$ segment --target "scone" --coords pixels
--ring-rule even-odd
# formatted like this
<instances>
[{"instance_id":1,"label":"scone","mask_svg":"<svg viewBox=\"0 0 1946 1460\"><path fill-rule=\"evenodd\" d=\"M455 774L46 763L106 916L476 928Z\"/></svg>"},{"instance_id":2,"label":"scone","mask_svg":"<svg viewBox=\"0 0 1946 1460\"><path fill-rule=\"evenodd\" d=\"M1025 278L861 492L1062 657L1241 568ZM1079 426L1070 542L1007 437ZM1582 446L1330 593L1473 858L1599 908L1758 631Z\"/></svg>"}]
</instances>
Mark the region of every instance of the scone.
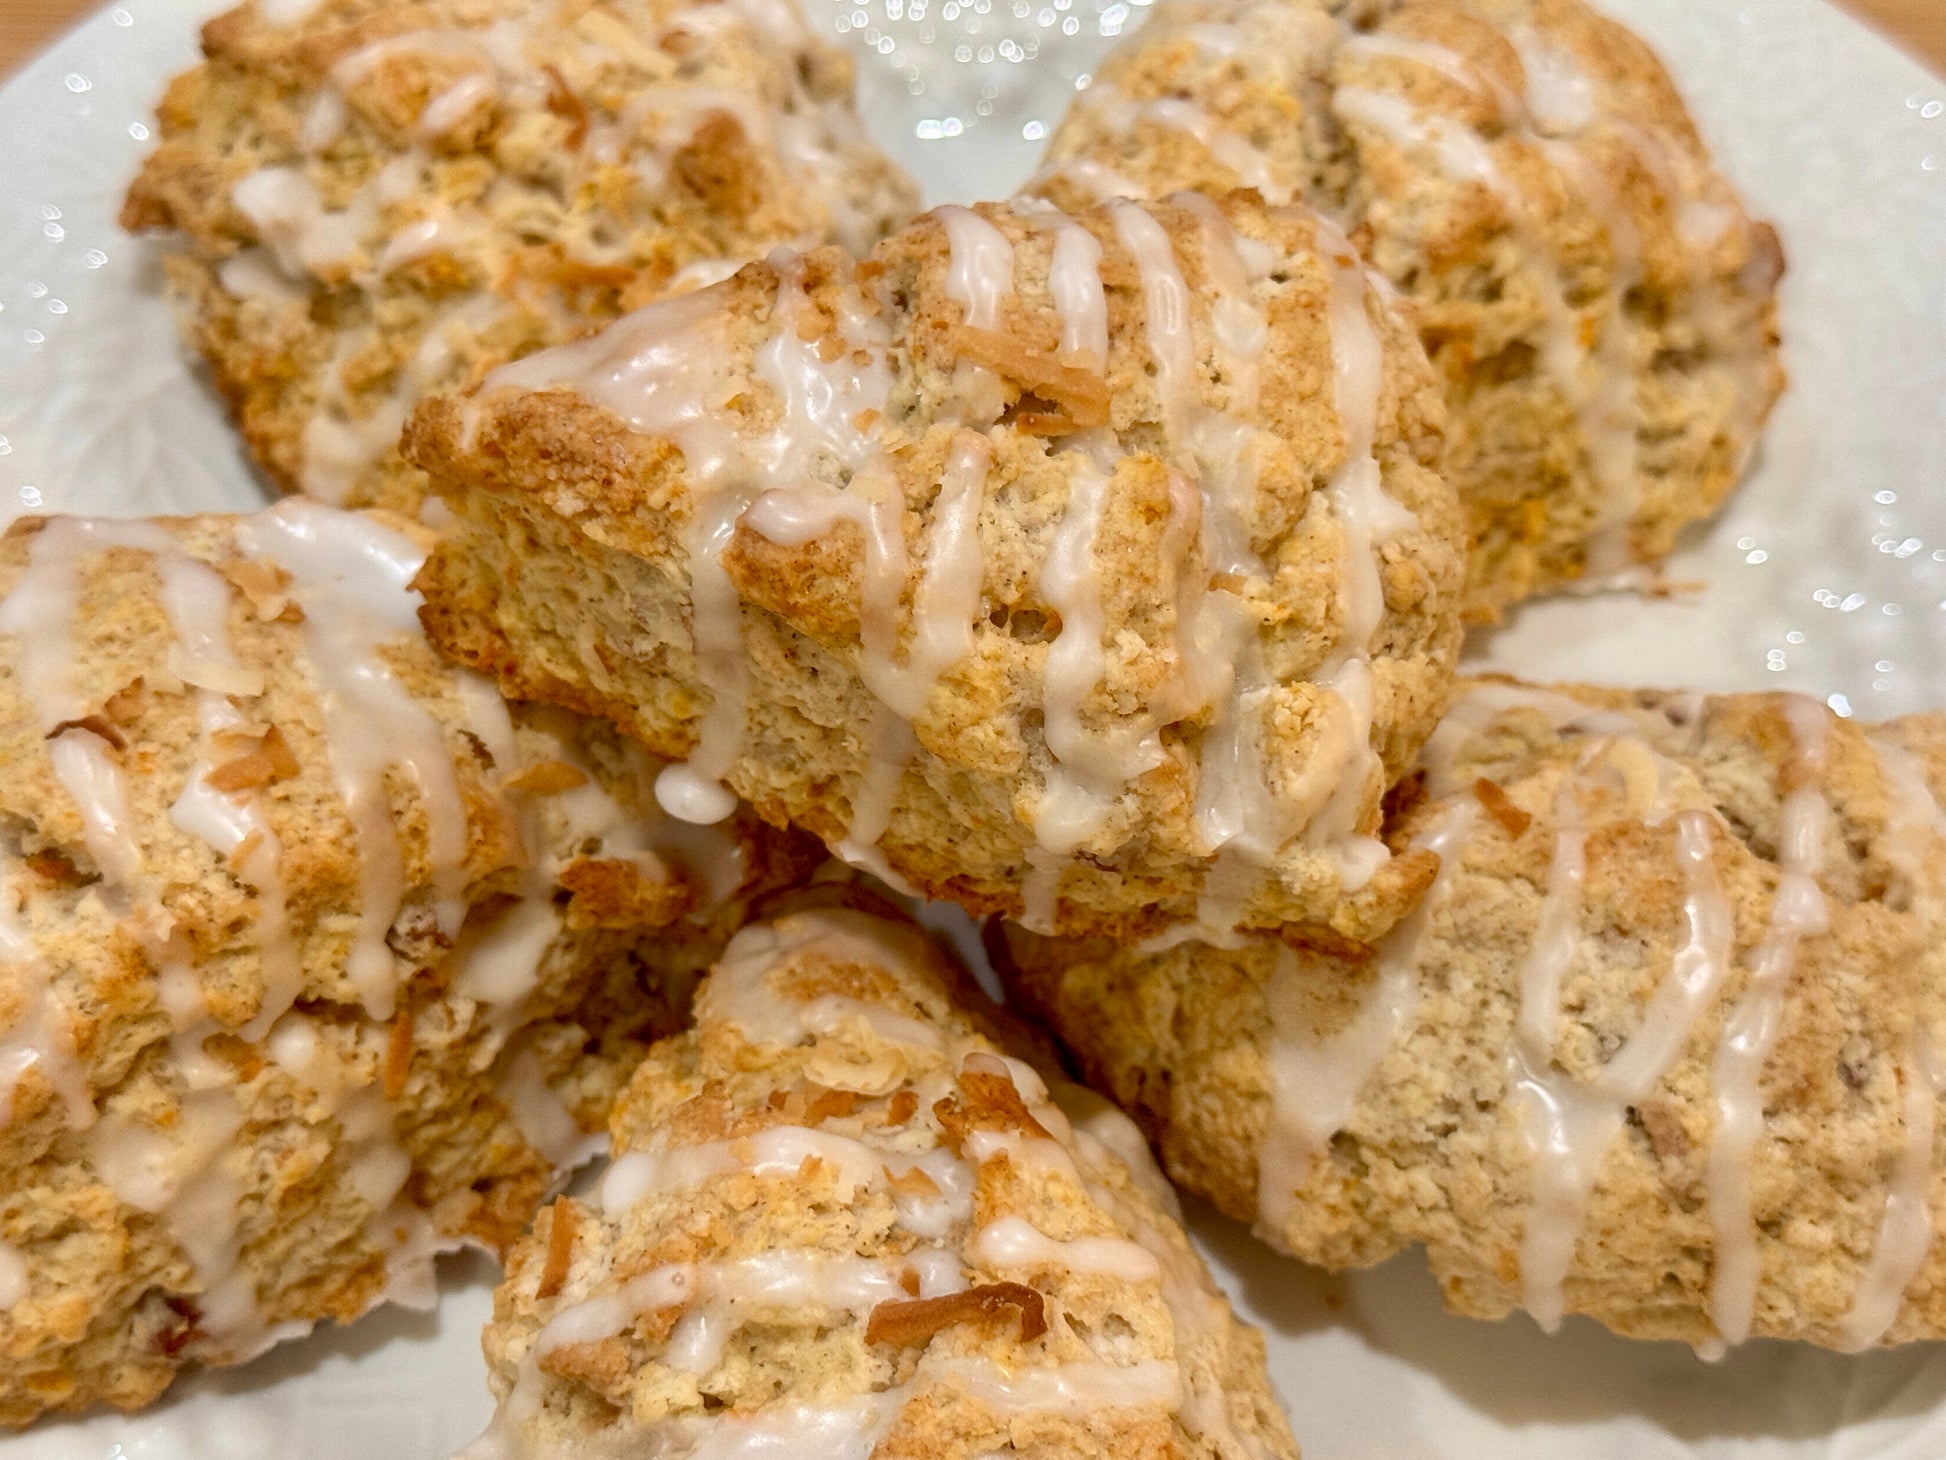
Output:
<instances>
[{"instance_id":1,"label":"scone","mask_svg":"<svg viewBox=\"0 0 1946 1460\"><path fill-rule=\"evenodd\" d=\"M1095 196L1256 187L1274 202L1302 198L1340 218L1370 263L1409 298L1450 403L1450 469L1474 534L1468 614L1487 619L1525 597L1571 585L1647 581L1684 526L1713 514L1741 475L1781 384L1774 295L1783 260L1774 230L1752 219L1714 166L1658 57L1630 31L1573 0L1163 0L1148 23L1102 65L1053 138L1038 189L1068 207Z\"/></svg>"},{"instance_id":2,"label":"scone","mask_svg":"<svg viewBox=\"0 0 1946 1460\"><path fill-rule=\"evenodd\" d=\"M1172 1197L1125 1118L1073 1087L1051 1091L961 998L986 1002L906 920L856 907L805 907L744 929L700 988L695 1030L659 1045L632 1081L613 1118L614 1156L595 1202L557 1199L513 1253L484 1339L499 1412L467 1460L536 1460L589 1455L825 1455L853 1460L965 1460L1000 1454L1031 1460L1264 1460L1298 1454L1268 1386L1261 1335L1236 1319L1179 1227Z\"/></svg>"},{"instance_id":3,"label":"scone","mask_svg":"<svg viewBox=\"0 0 1946 1460\"><path fill-rule=\"evenodd\" d=\"M833 250L772 257L719 286L647 307L593 338L502 367L471 394L429 400L409 426L406 448L459 519L421 577L433 641L518 694L607 715L660 755L685 759L658 786L665 808L706 823L745 797L764 815L804 826L848 859L931 896L1065 930L1146 933L1176 923L1302 925L1356 939L1382 928L1424 869L1394 864L1376 838L1382 799L1444 707L1456 650L1463 549L1453 496L1435 471L1441 402L1414 336L1328 223L1239 194L1214 203L1118 204L1068 217L1034 202L939 209L888 240L862 265Z\"/></svg>"},{"instance_id":4,"label":"scone","mask_svg":"<svg viewBox=\"0 0 1946 1460\"><path fill-rule=\"evenodd\" d=\"M130 1409L152 1400L186 1363L235 1363L325 1317L345 1321L382 1300L429 1301L432 1253L465 1239L498 1250L517 1237L566 1164L579 1159L650 1039L679 1026L694 981L741 919L744 899L795 874L803 858L750 823L708 831L669 824L652 804L653 762L610 729L556 710L510 709L486 683L438 662L418 633L408 584L425 547L418 528L294 502L255 517L22 521L0 539L0 1081L0 1425L102 1402Z\"/></svg>"},{"instance_id":5,"label":"scone","mask_svg":"<svg viewBox=\"0 0 1946 1460\"><path fill-rule=\"evenodd\" d=\"M495 363L571 338L668 290L718 278L777 245L838 242L861 251L915 210L914 188L865 138L853 108L850 61L811 35L793 0L330 0L305 4L253 0L204 27L205 63L174 80L160 106L160 145L134 181L122 214L126 227L175 231L168 271L190 341L208 362L256 460L275 485L340 505L416 510L425 482L396 452L399 427L424 392L465 383Z\"/></svg>"},{"instance_id":6,"label":"scone","mask_svg":"<svg viewBox=\"0 0 1946 1460\"><path fill-rule=\"evenodd\" d=\"M1848 1349L1946 1335L1946 1182L1940 1157L1946 986L1946 719L1934 715L1865 728L1806 698L1552 690L1488 681L1473 687L1431 743L1421 784L1404 789L1391 834L1439 854L1441 874L1417 911L1363 964L1263 941L1227 952L1189 944L1155 956L1007 934L1019 982L1097 1080L1158 1138L1169 1171L1291 1253L1328 1267L1361 1266L1421 1243L1455 1311L1492 1318L1523 1307L1549 1328L1566 1312L1586 1313L1625 1335L1686 1341L1707 1352L1757 1334Z\"/></svg>"}]
</instances>

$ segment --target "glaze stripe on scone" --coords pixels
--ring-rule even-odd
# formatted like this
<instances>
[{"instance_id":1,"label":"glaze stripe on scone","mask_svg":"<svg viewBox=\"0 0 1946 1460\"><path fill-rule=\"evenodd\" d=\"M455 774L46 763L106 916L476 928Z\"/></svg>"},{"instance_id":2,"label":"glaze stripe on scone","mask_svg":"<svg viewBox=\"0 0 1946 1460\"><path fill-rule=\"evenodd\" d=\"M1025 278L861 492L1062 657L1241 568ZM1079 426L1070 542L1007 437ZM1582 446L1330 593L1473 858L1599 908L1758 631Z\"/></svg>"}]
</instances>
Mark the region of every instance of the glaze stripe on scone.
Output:
<instances>
[{"instance_id":1,"label":"glaze stripe on scone","mask_svg":"<svg viewBox=\"0 0 1946 1460\"><path fill-rule=\"evenodd\" d=\"M915 210L915 190L865 138L853 109L850 61L814 36L791 0L336 0L301 7L254 0L204 27L206 62L174 80L160 107L161 142L130 188L124 224L179 233L167 266L191 341L208 361L255 457L277 485L341 505L416 509L425 481L396 454L397 435L413 402L429 390L466 384L495 363L571 338L668 290L716 278L776 245L839 242L861 252Z\"/></svg>"},{"instance_id":2,"label":"glaze stripe on scone","mask_svg":"<svg viewBox=\"0 0 1946 1460\"><path fill-rule=\"evenodd\" d=\"M1469 573L1469 614L1489 618L1514 601L1576 581L1645 581L1685 525L1712 514L1738 480L1780 386L1774 296L1782 259L1773 229L1750 218L1712 163L1660 61L1636 36L1575 0L1390 0L1355 7L1326 0L1164 0L1147 24L1104 63L1056 132L1036 188L1066 205L1097 196L1256 187L1274 202L1301 198L1341 218L1370 263L1409 296L1451 405L1449 466L1476 540Z\"/></svg>"},{"instance_id":3,"label":"glaze stripe on scone","mask_svg":"<svg viewBox=\"0 0 1946 1460\"><path fill-rule=\"evenodd\" d=\"M804 863L748 825L698 830L659 817L650 790L658 765L608 727L555 710L511 709L485 681L442 664L419 636L409 584L429 536L411 525L294 502L252 518L28 519L0 538L0 997L0 1423L23 1423L46 1409L149 1402L184 1364L237 1362L322 1318L349 1319L382 1299L429 1300L432 1252L463 1239L500 1249L519 1235L563 1166L578 1160L648 1041L679 1022L691 985L731 931L744 889L776 884Z\"/></svg>"},{"instance_id":4,"label":"glaze stripe on scone","mask_svg":"<svg viewBox=\"0 0 1946 1460\"><path fill-rule=\"evenodd\" d=\"M1003 1453L1027 1460L1270 1460L1298 1453L1268 1386L1261 1335L1237 1321L1180 1229L1172 1197L1125 1118L1075 1087L1049 1089L961 999L986 1000L913 926L887 909L805 905L741 931L697 993L695 1030L660 1044L632 1081L613 1118L615 1158L594 1201L556 1200L513 1254L484 1340L500 1409L468 1460L637 1455L731 1457L810 1453L838 1460L950 1460Z\"/></svg>"},{"instance_id":5,"label":"glaze stripe on scone","mask_svg":"<svg viewBox=\"0 0 1946 1460\"><path fill-rule=\"evenodd\" d=\"M1263 940L1229 952L1190 944L1153 956L1009 933L1018 982L1096 1079L1157 1136L1170 1172L1299 1257L1331 1267L1362 1265L1422 1243L1454 1309L1497 1318L1520 1306L1551 1328L1564 1312L1587 1313L1620 1332L1716 1349L1751 1336L1796 1338L1845 1349L1946 1335L1946 1246L1932 1239L1946 1212L1937 1106L1946 1087L1941 1006L1946 983L1946 725L1937 715L1862 727L1803 697L1643 694L1474 684L1427 748L1422 785L1404 788L1390 834L1437 849L1442 871L1420 907L1362 964Z\"/></svg>"},{"instance_id":6,"label":"glaze stripe on scone","mask_svg":"<svg viewBox=\"0 0 1946 1460\"><path fill-rule=\"evenodd\" d=\"M856 263L834 251L772 257L719 286L648 307L596 336L501 368L471 395L429 400L409 427L407 447L459 519L422 578L433 640L517 693L608 715L660 754L687 759L658 788L673 813L706 822L745 796L763 814L803 825L848 859L930 895L1072 931L1306 923L1358 938L1383 929L1424 868L1391 862L1377 837L1382 792L1405 768L1444 705L1457 646L1461 551L1455 502L1437 473L1440 403L1415 337L1328 223L1242 195L1060 213L1036 202L938 209Z\"/></svg>"}]
</instances>

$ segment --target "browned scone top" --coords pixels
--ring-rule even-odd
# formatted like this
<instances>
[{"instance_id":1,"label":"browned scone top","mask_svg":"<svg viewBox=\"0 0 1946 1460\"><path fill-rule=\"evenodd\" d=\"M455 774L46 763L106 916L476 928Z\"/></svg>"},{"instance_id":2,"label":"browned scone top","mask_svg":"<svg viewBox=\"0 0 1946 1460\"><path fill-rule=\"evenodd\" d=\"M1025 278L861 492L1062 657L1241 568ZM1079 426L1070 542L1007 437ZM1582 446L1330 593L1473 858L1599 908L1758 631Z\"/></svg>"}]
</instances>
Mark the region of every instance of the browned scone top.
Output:
<instances>
[{"instance_id":1,"label":"browned scone top","mask_svg":"<svg viewBox=\"0 0 1946 1460\"><path fill-rule=\"evenodd\" d=\"M437 659L418 632L409 584L430 536L408 523L292 502L252 518L27 519L0 537L0 1076L0 1424L103 1402L131 1409L154 1399L184 1364L236 1362L321 1319L349 1320L384 1298L429 1300L432 1253L466 1240L499 1250L520 1234L562 1167L579 1160L649 1040L679 1025L692 985L742 915L744 897L801 871L806 857L751 822L708 831L669 825L652 802L656 763L609 727L554 709L510 708L488 684Z\"/></svg>"},{"instance_id":2,"label":"browned scone top","mask_svg":"<svg viewBox=\"0 0 1946 1460\"><path fill-rule=\"evenodd\" d=\"M1492 1318L1523 1307L1549 1327L1565 1312L1587 1313L1621 1333L1717 1348L1756 1334L1849 1349L1946 1335L1946 1179L1940 1158L1946 983L1946 720L1934 715L1863 727L1804 697L1546 689L1489 680L1470 685L1426 752L1423 775L1403 792L1390 834L1438 851L1443 870L1418 910L1362 964L1261 940L1225 951L1191 943L1154 955L1008 932L1015 979L1098 1083L1157 1139L1169 1172L1296 1256L1330 1267L1361 1266L1421 1243L1455 1311Z\"/></svg>"},{"instance_id":3,"label":"browned scone top","mask_svg":"<svg viewBox=\"0 0 1946 1460\"><path fill-rule=\"evenodd\" d=\"M1774 294L1783 261L1774 230L1751 217L1715 167L1661 61L1633 32L1573 0L1168 0L1100 68L1056 132L1035 189L1068 206L1093 197L1257 188L1275 202L1301 198L1343 219L1366 258L1410 299L1451 408L1449 468L1475 540L1469 571L1468 615L1488 619L1519 600L1582 579L1647 578L1686 525L1714 513L1742 472L1781 385Z\"/></svg>"},{"instance_id":4,"label":"browned scone top","mask_svg":"<svg viewBox=\"0 0 1946 1460\"><path fill-rule=\"evenodd\" d=\"M966 1000L987 1002L913 925L888 911L809 905L744 929L700 987L695 1029L658 1045L615 1110L612 1164L594 1201L556 1200L514 1251L484 1340L499 1412L469 1460L547 1460L568 1456L813 1454L895 1460L966 1460L999 1453L1038 1460L1293 1460L1298 1452L1268 1384L1261 1335L1237 1320L1181 1231L1171 1194L1125 1118L1071 1085L1050 1090Z\"/></svg>"},{"instance_id":5,"label":"browned scone top","mask_svg":"<svg viewBox=\"0 0 1946 1460\"><path fill-rule=\"evenodd\" d=\"M132 184L122 217L127 227L175 231L168 272L190 342L206 359L257 461L276 485L341 505L417 509L425 479L397 455L397 435L411 405L428 390L465 384L496 363L575 336L669 290L716 278L777 245L839 242L861 251L916 209L915 189L861 132L848 58L812 36L793 0L328 0L309 5L253 0L204 27L205 62L175 79L160 105L161 142Z\"/></svg>"},{"instance_id":6,"label":"browned scone top","mask_svg":"<svg viewBox=\"0 0 1946 1460\"><path fill-rule=\"evenodd\" d=\"M939 209L886 241L861 265L832 250L751 265L721 286L648 307L591 339L502 368L473 393L429 400L409 426L407 448L459 519L421 577L434 642L517 693L607 715L659 754L688 760L660 783L670 809L705 821L744 796L764 815L801 824L847 857L934 896L1068 930L1138 933L1197 918L1216 926L1302 923L1343 938L1382 932L1425 868L1391 861L1376 839L1383 791L1405 768L1444 705L1457 647L1461 538L1453 497L1436 472L1441 404L1415 336L1328 223L1239 193L1215 202L1120 204L1067 216L1034 202Z\"/></svg>"}]
</instances>

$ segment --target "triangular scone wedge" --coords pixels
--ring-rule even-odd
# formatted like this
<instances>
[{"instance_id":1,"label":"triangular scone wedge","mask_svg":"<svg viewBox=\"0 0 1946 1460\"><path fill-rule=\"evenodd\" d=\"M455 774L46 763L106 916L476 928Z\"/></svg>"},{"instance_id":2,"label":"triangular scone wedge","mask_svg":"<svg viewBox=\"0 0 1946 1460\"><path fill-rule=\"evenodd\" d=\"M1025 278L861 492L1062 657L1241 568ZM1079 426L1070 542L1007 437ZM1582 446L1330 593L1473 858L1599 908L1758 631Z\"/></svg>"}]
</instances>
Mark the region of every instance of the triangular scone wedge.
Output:
<instances>
[{"instance_id":1,"label":"triangular scone wedge","mask_svg":"<svg viewBox=\"0 0 1946 1460\"><path fill-rule=\"evenodd\" d=\"M615 1159L593 1201L557 1200L514 1252L485 1341L501 1408L473 1460L640 1454L674 1457L784 1453L880 1460L942 1460L1004 1453L1030 1460L1295 1457L1296 1448L1268 1387L1261 1336L1237 1320L1180 1229L1173 1200L1125 1118L1073 1087L1050 1090L961 999L983 999L914 925L886 910L811 905L741 932L698 992L696 1029L659 1045L635 1077L614 1118Z\"/></svg>"},{"instance_id":2,"label":"triangular scone wedge","mask_svg":"<svg viewBox=\"0 0 1946 1460\"><path fill-rule=\"evenodd\" d=\"M1184 920L1228 928L1305 922L1352 940L1382 933L1417 881L1376 839L1382 799L1444 709L1457 653L1464 544L1455 501L1438 472L1442 408L1412 325L1328 221L1241 194L1062 213L1033 202L938 208L858 260L830 251L774 254L715 288L647 307L594 336L496 370L475 392L426 402L405 441L458 519L422 579L434 642L518 694L609 716L660 755L685 759L657 787L671 812L707 822L744 797L763 815L804 826L845 859L935 897L1070 932L1145 936Z\"/></svg>"},{"instance_id":3,"label":"triangular scone wedge","mask_svg":"<svg viewBox=\"0 0 1946 1460\"><path fill-rule=\"evenodd\" d=\"M1627 1336L1683 1340L1711 1352L1750 1336L1792 1338L1845 1349L1946 1335L1946 1120L1946 813L1946 720L1933 715L1866 727L1801 696L1542 688L1491 680L1470 684L1396 802L1391 835L1436 851L1442 871L1418 910L1363 964L1266 938L1225 950L1192 943L1154 954L1006 932L1014 977L1096 1081L1149 1128L1172 1174L1295 1255L1327 1267L1361 1266L1423 1244L1452 1309L1476 1316L1588 1314Z\"/></svg>"},{"instance_id":4,"label":"triangular scone wedge","mask_svg":"<svg viewBox=\"0 0 1946 1460\"><path fill-rule=\"evenodd\" d=\"M22 520L0 538L0 1238L0 1424L23 1423L45 1410L148 1403L184 1365L236 1363L324 1318L347 1321L382 1300L430 1301L433 1251L467 1240L498 1251L520 1234L564 1167L592 1154L589 1138L653 1038L680 1026L691 988L758 893L802 871L804 847L746 820L705 831L660 818L650 788L659 765L607 726L556 710L508 705L484 682L437 659L418 631L410 581L431 535L410 522L292 502L253 517Z\"/></svg>"}]
</instances>

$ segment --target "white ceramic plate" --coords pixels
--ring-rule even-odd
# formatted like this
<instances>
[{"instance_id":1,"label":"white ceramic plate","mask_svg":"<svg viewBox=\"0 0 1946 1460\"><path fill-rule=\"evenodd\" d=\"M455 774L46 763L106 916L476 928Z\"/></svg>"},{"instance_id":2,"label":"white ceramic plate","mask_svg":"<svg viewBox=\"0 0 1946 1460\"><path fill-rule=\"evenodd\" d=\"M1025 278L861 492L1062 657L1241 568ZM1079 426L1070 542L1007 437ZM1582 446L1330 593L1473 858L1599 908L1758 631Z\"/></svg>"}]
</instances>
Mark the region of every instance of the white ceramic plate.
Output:
<instances>
[{"instance_id":1,"label":"white ceramic plate","mask_svg":"<svg viewBox=\"0 0 1946 1460\"><path fill-rule=\"evenodd\" d=\"M1474 647L1479 660L1536 676L1804 689L1872 719L1946 702L1946 86L1819 0L1607 0L1663 50L1729 173L1780 227L1792 262L1783 293L1792 390L1776 416L1760 467L1726 515L1680 554L1670 576L1708 584L1695 595L1653 602L1614 596L1540 604ZM1935 1460L1946 1455L1946 1352L1922 1348L1855 1359L1757 1343L1710 1368L1681 1347L1623 1343L1579 1319L1548 1340L1524 1318L1493 1326L1446 1318L1416 1257L1349 1279L1327 1279L1270 1256L1236 1227L1204 1213L1194 1227L1241 1309L1268 1331L1273 1371L1309 1460L1609 1460L1681 1456ZM86 23L0 91L0 522L27 509L124 513L251 507L262 496L215 404L179 353L150 255L115 227L120 192L148 140L149 109L168 76L188 63L210 0L127 0ZM0 1460L438 1460L480 1428L489 1409L477 1341L493 1274L477 1256L451 1264L436 1314L382 1313L224 1374L192 1376L151 1414L48 1424L0 1442ZM806 0L817 20L859 56L869 122L882 142L926 181L931 202L1002 195L1026 176L1075 82L1141 11L1126 0Z\"/></svg>"}]
</instances>

